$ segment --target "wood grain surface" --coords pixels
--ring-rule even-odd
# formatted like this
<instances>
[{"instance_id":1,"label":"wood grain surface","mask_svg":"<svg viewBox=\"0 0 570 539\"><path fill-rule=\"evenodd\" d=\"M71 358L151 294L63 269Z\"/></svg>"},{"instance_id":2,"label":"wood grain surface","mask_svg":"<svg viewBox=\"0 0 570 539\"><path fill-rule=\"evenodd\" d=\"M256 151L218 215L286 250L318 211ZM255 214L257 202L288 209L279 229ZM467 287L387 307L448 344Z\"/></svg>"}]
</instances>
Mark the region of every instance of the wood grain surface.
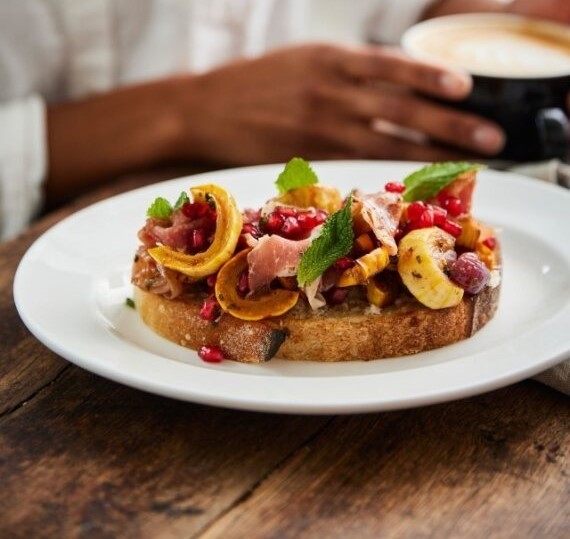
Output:
<instances>
[{"instance_id":1,"label":"wood grain surface","mask_svg":"<svg viewBox=\"0 0 570 539\"><path fill-rule=\"evenodd\" d=\"M77 368L50 352L30 335L18 317L12 298L12 281L17 264L28 246L49 226L85 204L161 177L152 174L117 183L46 217L17 239L0 246L0 538L234 538L360 537L566 538L570 527L570 471L567 464L570 441L570 399L531 380L470 399L411 410L351 416L286 416L227 410L166 399L122 386Z\"/></svg>"}]
</instances>

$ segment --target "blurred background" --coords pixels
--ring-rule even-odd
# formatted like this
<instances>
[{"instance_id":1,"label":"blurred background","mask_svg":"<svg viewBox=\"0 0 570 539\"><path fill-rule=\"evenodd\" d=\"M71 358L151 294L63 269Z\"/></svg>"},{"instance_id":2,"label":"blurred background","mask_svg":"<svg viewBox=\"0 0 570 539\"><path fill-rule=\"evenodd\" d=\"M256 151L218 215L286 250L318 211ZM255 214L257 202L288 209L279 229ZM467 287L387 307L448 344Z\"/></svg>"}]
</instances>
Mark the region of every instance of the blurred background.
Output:
<instances>
[{"instance_id":1,"label":"blurred background","mask_svg":"<svg viewBox=\"0 0 570 539\"><path fill-rule=\"evenodd\" d=\"M567 115L567 98L570 87L570 3L566 0L349 0L73 0L0 0L0 239L11 239L23 231L35 217L104 185L113 185L125 176L182 165L186 171L286 161L295 156L316 159L490 160L497 166L526 166L527 161L543 163L538 170L534 164L524 171L557 182L564 176L570 137ZM525 71L523 85L512 81L519 76L493 76L492 86L482 87L478 76L444 57L425 57L422 46L404 51L399 47L403 34L418 23L475 11L498 16L525 16L524 23L546 19L558 25L559 40L537 25L502 37L475 36L481 43L497 45L503 67L513 64L506 51L520 58L540 58L534 64L560 66L544 77ZM467 49L453 37L440 49L459 51ZM462 24L457 18L451 25L452 30Z\"/></svg>"}]
</instances>

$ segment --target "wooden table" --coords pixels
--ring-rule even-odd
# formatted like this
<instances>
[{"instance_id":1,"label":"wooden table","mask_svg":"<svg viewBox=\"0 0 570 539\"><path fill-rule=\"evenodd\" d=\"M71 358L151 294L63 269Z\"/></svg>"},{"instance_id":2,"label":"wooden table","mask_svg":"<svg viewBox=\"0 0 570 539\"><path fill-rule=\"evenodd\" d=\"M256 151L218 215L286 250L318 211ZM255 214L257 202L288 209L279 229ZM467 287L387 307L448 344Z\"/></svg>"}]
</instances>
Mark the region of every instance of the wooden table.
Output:
<instances>
[{"instance_id":1,"label":"wooden table","mask_svg":"<svg viewBox=\"0 0 570 539\"><path fill-rule=\"evenodd\" d=\"M118 183L45 217L19 238L0 247L0 538L185 538L194 537L353 538L484 537L548 538L569 536L570 474L567 463L570 450L570 406L568 398L532 380L463 401L397 412L347 416L288 416L226 410L167 399L125 387L75 367L44 347L22 325L12 301L13 274L27 247L48 227L85 204L144 182L155 181L154 175Z\"/></svg>"}]
</instances>

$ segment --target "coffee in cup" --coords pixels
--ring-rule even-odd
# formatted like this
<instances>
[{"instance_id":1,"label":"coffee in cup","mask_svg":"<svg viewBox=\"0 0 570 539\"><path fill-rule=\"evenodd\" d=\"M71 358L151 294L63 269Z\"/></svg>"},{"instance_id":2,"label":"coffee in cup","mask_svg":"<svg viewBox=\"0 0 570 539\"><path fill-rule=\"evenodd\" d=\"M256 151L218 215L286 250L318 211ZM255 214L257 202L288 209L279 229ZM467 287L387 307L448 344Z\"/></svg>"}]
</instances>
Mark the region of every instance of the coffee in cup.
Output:
<instances>
[{"instance_id":1,"label":"coffee in cup","mask_svg":"<svg viewBox=\"0 0 570 539\"><path fill-rule=\"evenodd\" d=\"M529 161L555 157L570 159L570 126L565 111L566 100L570 89L570 26L505 14L471 14L448 16L425 21L409 29L403 37L402 46L409 55L417 59L464 70L473 76L473 89L471 95L457 106L463 109L490 118L502 126L507 135L507 142L501 157L508 160Z\"/></svg>"}]
</instances>

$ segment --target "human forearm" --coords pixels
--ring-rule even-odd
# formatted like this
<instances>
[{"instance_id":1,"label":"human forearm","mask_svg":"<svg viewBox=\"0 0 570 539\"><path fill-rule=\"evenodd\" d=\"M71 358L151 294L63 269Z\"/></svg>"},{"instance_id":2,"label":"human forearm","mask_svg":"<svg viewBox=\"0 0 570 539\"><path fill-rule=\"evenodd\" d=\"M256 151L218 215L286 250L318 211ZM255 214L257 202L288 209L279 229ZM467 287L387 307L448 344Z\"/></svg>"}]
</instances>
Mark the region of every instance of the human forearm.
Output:
<instances>
[{"instance_id":1,"label":"human forearm","mask_svg":"<svg viewBox=\"0 0 570 539\"><path fill-rule=\"evenodd\" d=\"M46 197L49 203L57 203L68 199L106 180L121 174L151 166L170 158L178 135L178 122L171 95L176 92L177 83L173 79L115 90L79 101L51 106L47 109L48 170L46 184Z\"/></svg>"}]
</instances>

